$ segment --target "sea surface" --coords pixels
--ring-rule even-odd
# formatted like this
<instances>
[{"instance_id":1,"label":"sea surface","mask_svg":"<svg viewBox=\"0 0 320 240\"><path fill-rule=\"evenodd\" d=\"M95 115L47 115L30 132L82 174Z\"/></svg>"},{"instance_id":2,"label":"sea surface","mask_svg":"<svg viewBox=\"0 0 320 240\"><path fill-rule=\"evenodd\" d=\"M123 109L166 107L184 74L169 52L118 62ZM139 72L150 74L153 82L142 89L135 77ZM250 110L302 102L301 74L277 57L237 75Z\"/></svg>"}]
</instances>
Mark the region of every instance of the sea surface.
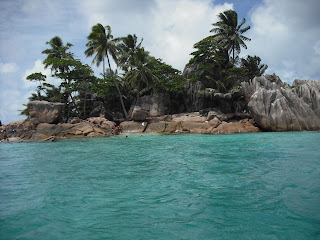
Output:
<instances>
[{"instance_id":1,"label":"sea surface","mask_svg":"<svg viewBox=\"0 0 320 240\"><path fill-rule=\"evenodd\" d=\"M83 240L98 239L299 239L320 239L320 132L288 132L286 133L265 133L222 135L135 135L104 138L66 140L50 143L0 143L0 239L56 240L61 239Z\"/></svg>"}]
</instances>

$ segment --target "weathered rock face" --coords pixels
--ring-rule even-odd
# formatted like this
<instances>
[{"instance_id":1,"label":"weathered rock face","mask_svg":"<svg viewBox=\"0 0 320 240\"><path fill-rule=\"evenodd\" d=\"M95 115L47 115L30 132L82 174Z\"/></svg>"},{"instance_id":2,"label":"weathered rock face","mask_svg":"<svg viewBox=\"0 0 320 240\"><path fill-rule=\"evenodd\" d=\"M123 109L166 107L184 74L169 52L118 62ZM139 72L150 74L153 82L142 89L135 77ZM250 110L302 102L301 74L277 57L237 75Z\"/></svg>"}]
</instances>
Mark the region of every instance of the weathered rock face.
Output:
<instances>
[{"instance_id":1,"label":"weathered rock face","mask_svg":"<svg viewBox=\"0 0 320 240\"><path fill-rule=\"evenodd\" d=\"M238 92L230 93L219 93L214 89L209 88L205 89L203 85L200 81L193 83L190 81L186 81L184 87L187 91L186 95L184 95L184 104L187 112L194 112L209 108L215 108L220 109L223 113L240 112L244 109L246 105L244 100L243 93L239 90Z\"/></svg>"},{"instance_id":2,"label":"weathered rock face","mask_svg":"<svg viewBox=\"0 0 320 240\"><path fill-rule=\"evenodd\" d=\"M202 122L206 121L207 117L206 116L202 116L198 113L200 112L195 112L191 113L187 113L177 114L172 115L172 121L177 122L182 122L186 121L193 122Z\"/></svg>"},{"instance_id":3,"label":"weathered rock face","mask_svg":"<svg viewBox=\"0 0 320 240\"><path fill-rule=\"evenodd\" d=\"M105 106L104 108L103 102L99 101L95 101L93 104L93 108L91 112L89 114L90 117L99 117L101 115L106 113Z\"/></svg>"},{"instance_id":4,"label":"weathered rock face","mask_svg":"<svg viewBox=\"0 0 320 240\"><path fill-rule=\"evenodd\" d=\"M287 85L283 83L280 79L273 75L265 75L267 76L256 77L251 81L242 83L242 85L249 110L256 122L262 129L276 131L291 131L312 130L316 130L320 129L320 125L319 108L320 104L319 89L319 85L318 81L305 81L297 80L295 81L296 87L292 89Z\"/></svg>"},{"instance_id":5,"label":"weathered rock face","mask_svg":"<svg viewBox=\"0 0 320 240\"><path fill-rule=\"evenodd\" d=\"M60 137L76 138L79 137L98 137L112 135L113 131L116 124L104 118L98 117L92 117L94 118L89 118L85 121L82 121L78 123L73 124L69 123L64 123L54 124L42 123L38 124L35 132L32 136L33 139L45 139L51 136Z\"/></svg>"},{"instance_id":6,"label":"weathered rock face","mask_svg":"<svg viewBox=\"0 0 320 240\"><path fill-rule=\"evenodd\" d=\"M63 113L65 105L62 103L55 103L44 101L32 101L28 103L28 107L29 115L31 119L32 123L36 124L43 123L57 123L61 121L63 116Z\"/></svg>"},{"instance_id":7,"label":"weathered rock face","mask_svg":"<svg viewBox=\"0 0 320 240\"><path fill-rule=\"evenodd\" d=\"M140 98L136 105L142 109L147 112L147 116L154 117L158 116L162 116L168 113L168 109L167 106L170 98L169 97L167 94L159 93L160 94L156 94L144 96Z\"/></svg>"},{"instance_id":8,"label":"weathered rock face","mask_svg":"<svg viewBox=\"0 0 320 240\"><path fill-rule=\"evenodd\" d=\"M304 80L300 80L296 79L293 83L293 86L295 86L294 91L298 96L298 97L303 99L304 102L308 104L318 117L320 118L320 81Z\"/></svg>"},{"instance_id":9,"label":"weathered rock face","mask_svg":"<svg viewBox=\"0 0 320 240\"><path fill-rule=\"evenodd\" d=\"M18 137L22 136L25 138L30 138L33 133L36 127L31 121L25 120L18 120L20 121L15 121L10 123L6 126L2 126L0 129L3 130L5 129L9 137Z\"/></svg>"},{"instance_id":10,"label":"weathered rock face","mask_svg":"<svg viewBox=\"0 0 320 240\"><path fill-rule=\"evenodd\" d=\"M131 117L134 121L144 121L148 115L148 110L147 112L144 108L143 110L140 106L135 106L132 112Z\"/></svg>"},{"instance_id":11,"label":"weathered rock face","mask_svg":"<svg viewBox=\"0 0 320 240\"><path fill-rule=\"evenodd\" d=\"M140 122L128 121L124 121L126 122L122 122L120 125L122 129L123 133L140 133L144 132L147 126L147 122Z\"/></svg>"}]
</instances>

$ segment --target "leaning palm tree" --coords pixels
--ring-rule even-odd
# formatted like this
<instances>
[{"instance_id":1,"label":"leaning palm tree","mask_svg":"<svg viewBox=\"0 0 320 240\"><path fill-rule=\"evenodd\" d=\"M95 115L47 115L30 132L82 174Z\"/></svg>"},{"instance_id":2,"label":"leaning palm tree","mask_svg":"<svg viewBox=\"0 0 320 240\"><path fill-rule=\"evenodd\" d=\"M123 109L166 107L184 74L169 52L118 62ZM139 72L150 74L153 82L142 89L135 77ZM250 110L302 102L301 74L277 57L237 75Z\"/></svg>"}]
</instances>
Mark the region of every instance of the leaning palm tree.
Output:
<instances>
[{"instance_id":1,"label":"leaning palm tree","mask_svg":"<svg viewBox=\"0 0 320 240\"><path fill-rule=\"evenodd\" d=\"M238 26L238 17L237 13L233 10L228 10L218 15L219 21L213 24L214 28L209 32L217 33L211 37L217 38L219 43L223 45L231 54L232 51L232 55L233 63L235 60L235 54L239 54L241 47L247 48L245 41L251 41L251 39L242 35L244 33L250 29L250 25L242 29L241 28L246 22L245 17L242 21Z\"/></svg>"},{"instance_id":2,"label":"leaning palm tree","mask_svg":"<svg viewBox=\"0 0 320 240\"><path fill-rule=\"evenodd\" d=\"M74 46L70 43L66 43L68 44L64 45L62 40L59 36L55 36L49 41L45 43L49 45L50 45L51 48L46 49L41 53L47 55L46 59L43 62L45 68L51 66L51 71L63 73L67 71L70 68L64 64L62 64L60 60L74 60L73 55L71 52L67 52L68 49L72 46Z\"/></svg>"},{"instance_id":3,"label":"leaning palm tree","mask_svg":"<svg viewBox=\"0 0 320 240\"><path fill-rule=\"evenodd\" d=\"M109 54L117 64L117 47L116 43L120 40L118 39L113 39L111 32L111 27L109 26L104 27L102 24L98 23L92 27L92 32L87 36L88 41L86 45L88 47L85 51L86 57L90 57L95 55L93 59L92 64L96 63L97 67L99 67L102 61L103 65L103 75L105 80L105 57L107 57L107 60L110 71L111 69ZM128 119L128 115L124 105L120 90L116 81L114 77L111 77L114 83L118 93L123 110L126 119Z\"/></svg>"}]
</instances>

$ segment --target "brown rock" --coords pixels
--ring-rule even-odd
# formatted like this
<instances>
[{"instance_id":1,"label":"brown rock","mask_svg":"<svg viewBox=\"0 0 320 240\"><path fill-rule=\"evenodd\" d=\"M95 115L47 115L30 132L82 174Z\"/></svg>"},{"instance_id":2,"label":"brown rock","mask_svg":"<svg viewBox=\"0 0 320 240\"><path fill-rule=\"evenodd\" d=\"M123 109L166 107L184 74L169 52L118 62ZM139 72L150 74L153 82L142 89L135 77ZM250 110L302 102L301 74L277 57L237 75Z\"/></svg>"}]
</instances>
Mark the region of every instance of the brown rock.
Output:
<instances>
[{"instance_id":1,"label":"brown rock","mask_svg":"<svg viewBox=\"0 0 320 240\"><path fill-rule=\"evenodd\" d=\"M199 134L206 130L208 123L202 122L191 122L185 121L187 122L181 122L181 126L182 132L186 132L195 133Z\"/></svg>"},{"instance_id":2,"label":"brown rock","mask_svg":"<svg viewBox=\"0 0 320 240\"><path fill-rule=\"evenodd\" d=\"M181 122L177 122L173 121L171 122L169 122L165 130L166 133L173 133L177 131L179 130L177 129L181 129Z\"/></svg>"},{"instance_id":3,"label":"brown rock","mask_svg":"<svg viewBox=\"0 0 320 240\"><path fill-rule=\"evenodd\" d=\"M45 123L58 123L62 118L65 104L61 103L55 103L44 101L32 101L28 103L28 110L31 120L34 124Z\"/></svg>"},{"instance_id":4,"label":"brown rock","mask_svg":"<svg viewBox=\"0 0 320 240\"><path fill-rule=\"evenodd\" d=\"M132 120L137 121L145 121L146 117L147 117L148 113L147 111L138 106L135 106L132 112L131 116Z\"/></svg>"},{"instance_id":5,"label":"brown rock","mask_svg":"<svg viewBox=\"0 0 320 240\"><path fill-rule=\"evenodd\" d=\"M168 124L167 122L161 121L162 122L149 123L145 131L145 133L159 133L164 132Z\"/></svg>"},{"instance_id":6,"label":"brown rock","mask_svg":"<svg viewBox=\"0 0 320 240\"><path fill-rule=\"evenodd\" d=\"M73 130L75 135L83 135L85 136L92 132L94 132L93 125L91 123L87 122L83 122L81 123L75 124L73 128L71 129Z\"/></svg>"},{"instance_id":7,"label":"brown rock","mask_svg":"<svg viewBox=\"0 0 320 240\"><path fill-rule=\"evenodd\" d=\"M214 118L208 122L209 126L213 128L215 128L222 122L216 117Z\"/></svg>"},{"instance_id":8,"label":"brown rock","mask_svg":"<svg viewBox=\"0 0 320 240\"><path fill-rule=\"evenodd\" d=\"M112 132L116 125L117 124L111 121L107 121L107 120L103 122L100 126L100 128L102 128L105 132L109 133L113 133Z\"/></svg>"},{"instance_id":9,"label":"brown rock","mask_svg":"<svg viewBox=\"0 0 320 240\"><path fill-rule=\"evenodd\" d=\"M37 125L36 132L38 134L40 134L48 136L52 136L58 134L59 134L59 130L60 130L57 126L56 124L42 123L41 123Z\"/></svg>"},{"instance_id":10,"label":"brown rock","mask_svg":"<svg viewBox=\"0 0 320 240\"><path fill-rule=\"evenodd\" d=\"M205 122L207 119L208 118L204 116L200 116L199 112L195 112L191 113L187 113L179 114L172 115L172 121L177 122Z\"/></svg>"},{"instance_id":11,"label":"brown rock","mask_svg":"<svg viewBox=\"0 0 320 240\"><path fill-rule=\"evenodd\" d=\"M261 130L249 123L235 122L223 122L216 128L212 129L210 133L213 134L224 134L239 133L258 132Z\"/></svg>"},{"instance_id":12,"label":"brown rock","mask_svg":"<svg viewBox=\"0 0 320 240\"><path fill-rule=\"evenodd\" d=\"M144 132L144 131L147 126L147 122L139 122L129 121L125 121L120 124L123 133L140 133Z\"/></svg>"}]
</instances>

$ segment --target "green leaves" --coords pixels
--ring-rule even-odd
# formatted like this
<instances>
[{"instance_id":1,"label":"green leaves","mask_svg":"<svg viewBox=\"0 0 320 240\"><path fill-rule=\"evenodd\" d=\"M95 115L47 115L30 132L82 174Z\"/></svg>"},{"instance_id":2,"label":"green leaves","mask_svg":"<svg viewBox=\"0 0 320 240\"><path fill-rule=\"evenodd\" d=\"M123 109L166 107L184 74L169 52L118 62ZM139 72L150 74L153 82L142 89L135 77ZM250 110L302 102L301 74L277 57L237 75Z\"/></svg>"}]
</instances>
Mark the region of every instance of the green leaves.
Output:
<instances>
[{"instance_id":1,"label":"green leaves","mask_svg":"<svg viewBox=\"0 0 320 240\"><path fill-rule=\"evenodd\" d=\"M42 50L42 54L46 54L47 56L43 63L45 67L46 68L51 67L51 71L54 72L63 72L68 71L67 67L60 64L59 60L73 60L73 53L66 51L72 46L74 46L70 43L65 44L67 45L63 45L63 42L61 38L57 36L53 38L48 42L45 43L51 46L49 47L52 47L43 51Z\"/></svg>"},{"instance_id":2,"label":"green leaves","mask_svg":"<svg viewBox=\"0 0 320 240\"><path fill-rule=\"evenodd\" d=\"M219 14L219 22L212 24L215 28L210 31L211 32L217 33L211 37L218 38L218 43L220 44L232 54L233 63L235 60L235 55L240 53L241 47L248 48L244 42L245 41L250 41L251 39L241 35L249 30L250 26L245 27L247 28L240 29L245 24L246 20L244 18L238 26L238 17L237 13L233 10L228 10Z\"/></svg>"},{"instance_id":3,"label":"green leaves","mask_svg":"<svg viewBox=\"0 0 320 240\"><path fill-rule=\"evenodd\" d=\"M46 76L44 75L40 72L36 73L33 73L27 76L26 79L30 81L40 81L38 82L44 81L42 82L46 81Z\"/></svg>"},{"instance_id":4,"label":"green leaves","mask_svg":"<svg viewBox=\"0 0 320 240\"><path fill-rule=\"evenodd\" d=\"M241 59L241 67L245 69L246 73L248 76L249 80L255 77L256 76L262 76L268 67L268 65L262 64L261 63L260 65L261 61L260 57L256 56L247 56L247 58L245 58Z\"/></svg>"}]
</instances>

